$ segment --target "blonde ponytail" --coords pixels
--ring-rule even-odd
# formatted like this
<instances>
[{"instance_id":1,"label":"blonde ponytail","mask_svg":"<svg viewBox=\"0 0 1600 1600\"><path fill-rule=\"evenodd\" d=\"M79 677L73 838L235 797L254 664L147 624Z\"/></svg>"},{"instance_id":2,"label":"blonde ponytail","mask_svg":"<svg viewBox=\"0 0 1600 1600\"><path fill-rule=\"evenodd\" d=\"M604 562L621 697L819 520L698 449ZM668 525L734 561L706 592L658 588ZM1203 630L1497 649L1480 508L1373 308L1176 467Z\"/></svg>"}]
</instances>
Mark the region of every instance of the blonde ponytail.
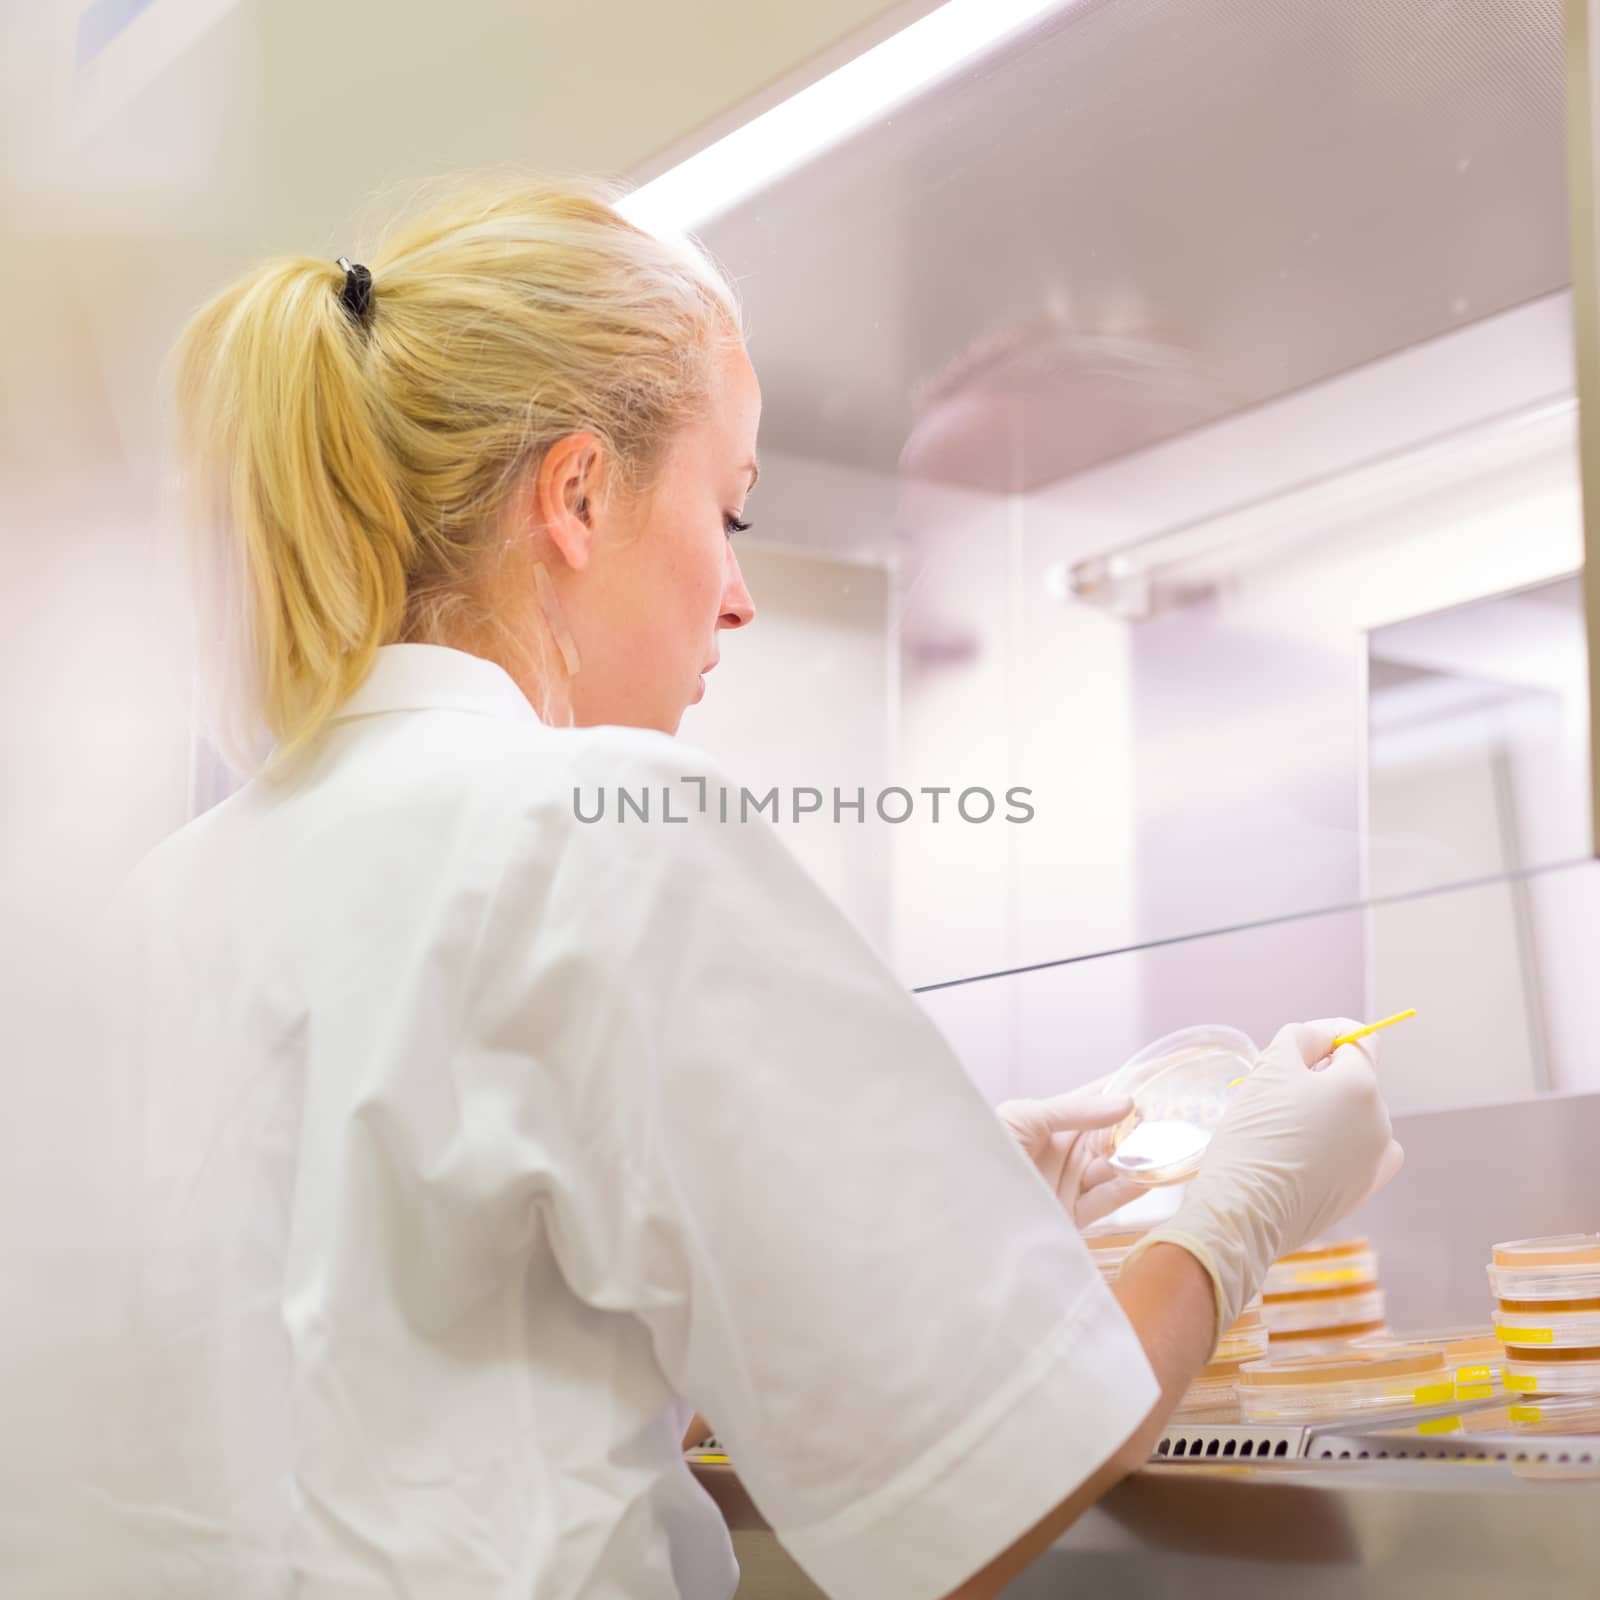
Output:
<instances>
[{"instance_id":1,"label":"blonde ponytail","mask_svg":"<svg viewBox=\"0 0 1600 1600\"><path fill-rule=\"evenodd\" d=\"M459 191L396 235L370 259L371 300L360 317L343 300L347 272L335 262L292 258L258 268L199 311L178 349L179 438L199 533L202 635L220 681L219 739L237 760L260 724L283 754L304 746L366 676L381 645L403 639L442 640L492 564L495 519L520 475L562 436L590 431L604 443L617 489L644 488L673 436L706 401L716 348L739 331L730 288L698 252L648 236L621 218L600 192L566 186L497 186Z\"/></svg>"}]
</instances>

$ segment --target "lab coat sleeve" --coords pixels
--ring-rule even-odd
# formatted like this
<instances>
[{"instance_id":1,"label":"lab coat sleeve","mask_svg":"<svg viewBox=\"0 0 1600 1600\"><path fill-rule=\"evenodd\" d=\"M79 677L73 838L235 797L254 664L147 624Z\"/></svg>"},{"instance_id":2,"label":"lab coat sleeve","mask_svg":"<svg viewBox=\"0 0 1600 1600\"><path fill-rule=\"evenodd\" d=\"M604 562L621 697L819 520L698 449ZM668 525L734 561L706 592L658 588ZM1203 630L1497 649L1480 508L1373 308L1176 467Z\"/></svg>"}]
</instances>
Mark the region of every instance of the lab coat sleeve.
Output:
<instances>
[{"instance_id":1,"label":"lab coat sleeve","mask_svg":"<svg viewBox=\"0 0 1600 1600\"><path fill-rule=\"evenodd\" d=\"M554 1073L578 1153L570 1181L539 1199L572 1287L598 1308L641 1318L669 1381L712 1421L756 1503L803 1569L840 1600L917 1600L945 1595L1061 1502L1122 1444L1157 1400L1158 1389L1139 1342L1055 1200L1005 1133L926 1014L799 864L770 821L719 820L718 786L739 787L702 755L664 738L615 732L587 741L573 777L592 801L600 784L666 791L687 822L535 817L528 826L565 828L565 843L521 904L514 868L487 933L491 1026L508 1048L538 1040L529 1069L545 1087ZM700 813L686 774L705 775L710 804Z\"/></svg>"}]
</instances>

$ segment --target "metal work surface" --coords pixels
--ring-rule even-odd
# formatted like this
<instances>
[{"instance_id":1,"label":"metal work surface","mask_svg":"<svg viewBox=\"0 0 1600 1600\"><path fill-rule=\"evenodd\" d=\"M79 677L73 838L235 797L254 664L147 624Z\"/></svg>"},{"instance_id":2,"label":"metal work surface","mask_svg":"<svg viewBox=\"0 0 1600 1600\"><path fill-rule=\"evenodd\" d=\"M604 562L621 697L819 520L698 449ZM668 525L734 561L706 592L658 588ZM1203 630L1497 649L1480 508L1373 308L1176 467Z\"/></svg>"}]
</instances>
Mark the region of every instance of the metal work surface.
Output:
<instances>
[{"instance_id":1,"label":"metal work surface","mask_svg":"<svg viewBox=\"0 0 1600 1600\"><path fill-rule=\"evenodd\" d=\"M1240 1594L1292 1594L1296 1600L1372 1600L1399 1595L1458 1600L1593 1600L1600 1592L1600 1434L1557 1434L1511 1424L1503 1403L1413 1412L1409 1418L1303 1428L1265 1428L1224 1421L1172 1427L1163 1439L1169 1458L1155 1461L1092 1508L1046 1555L1004 1592L1015 1600L1049 1600L1118 1594L1145 1600L1236 1600ZM815 1600L819 1593L785 1555L727 1468L698 1470L728 1517L745 1575L739 1600ZM1181 1437L1186 1455L1170 1456Z\"/></svg>"},{"instance_id":2,"label":"metal work surface","mask_svg":"<svg viewBox=\"0 0 1600 1600\"><path fill-rule=\"evenodd\" d=\"M1360 1600L1401 1595L1459 1600L1592 1600L1600 1588L1600 1470L1591 1465L1588 1480L1551 1476L1548 1466L1370 1460L1261 1466L1225 1465L1150 1466L1083 1517L1053 1549L1005 1592L1019 1600L1106 1594L1203 1600L1208 1597L1290 1593L1298 1600Z\"/></svg>"},{"instance_id":3,"label":"metal work surface","mask_svg":"<svg viewBox=\"0 0 1600 1600\"><path fill-rule=\"evenodd\" d=\"M1009 1600L1060 1600L1112 1596L1143 1600L1236 1600L1243 1596L1288 1596L1304 1600L1593 1600L1600 1590L1600 1469L1523 1463L1354 1460L1328 1463L1151 1465L1111 1493L1004 1592ZM794 1566L765 1526L734 1525L735 1546L745 1575L738 1600L815 1600L820 1593Z\"/></svg>"}]
</instances>

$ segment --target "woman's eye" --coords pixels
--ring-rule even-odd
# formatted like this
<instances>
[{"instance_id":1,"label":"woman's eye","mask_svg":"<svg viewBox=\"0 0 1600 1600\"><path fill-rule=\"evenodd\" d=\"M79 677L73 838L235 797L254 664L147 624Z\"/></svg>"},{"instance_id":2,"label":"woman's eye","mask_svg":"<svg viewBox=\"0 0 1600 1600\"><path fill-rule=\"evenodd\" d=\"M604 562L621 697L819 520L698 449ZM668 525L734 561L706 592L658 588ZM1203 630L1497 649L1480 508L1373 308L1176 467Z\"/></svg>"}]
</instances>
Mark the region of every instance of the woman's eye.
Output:
<instances>
[{"instance_id":1,"label":"woman's eye","mask_svg":"<svg viewBox=\"0 0 1600 1600\"><path fill-rule=\"evenodd\" d=\"M725 518L725 529L730 536L735 533L744 533L749 531L751 524L729 513Z\"/></svg>"}]
</instances>

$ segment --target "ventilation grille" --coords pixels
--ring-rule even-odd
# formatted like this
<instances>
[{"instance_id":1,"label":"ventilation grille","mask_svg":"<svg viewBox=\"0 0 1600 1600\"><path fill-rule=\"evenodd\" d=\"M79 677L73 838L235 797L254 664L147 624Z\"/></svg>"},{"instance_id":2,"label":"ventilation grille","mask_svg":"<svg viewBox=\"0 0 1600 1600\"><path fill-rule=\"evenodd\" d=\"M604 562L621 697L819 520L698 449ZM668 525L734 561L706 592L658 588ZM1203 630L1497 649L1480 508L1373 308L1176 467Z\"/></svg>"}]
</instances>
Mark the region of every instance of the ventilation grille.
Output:
<instances>
[{"instance_id":1,"label":"ventilation grille","mask_svg":"<svg viewBox=\"0 0 1600 1600\"><path fill-rule=\"evenodd\" d=\"M1306 1432L1304 1428L1273 1425L1209 1424L1170 1424L1158 1442L1151 1459L1158 1461L1195 1460L1246 1460L1251 1461L1300 1459L1304 1451Z\"/></svg>"},{"instance_id":2,"label":"ventilation grille","mask_svg":"<svg viewBox=\"0 0 1600 1600\"><path fill-rule=\"evenodd\" d=\"M1477 1437L1443 1436L1433 1437L1333 1434L1316 1437L1306 1455L1310 1460L1433 1460L1484 1461L1600 1467L1600 1438L1589 1436L1535 1437L1519 1434L1485 1434Z\"/></svg>"}]
</instances>

